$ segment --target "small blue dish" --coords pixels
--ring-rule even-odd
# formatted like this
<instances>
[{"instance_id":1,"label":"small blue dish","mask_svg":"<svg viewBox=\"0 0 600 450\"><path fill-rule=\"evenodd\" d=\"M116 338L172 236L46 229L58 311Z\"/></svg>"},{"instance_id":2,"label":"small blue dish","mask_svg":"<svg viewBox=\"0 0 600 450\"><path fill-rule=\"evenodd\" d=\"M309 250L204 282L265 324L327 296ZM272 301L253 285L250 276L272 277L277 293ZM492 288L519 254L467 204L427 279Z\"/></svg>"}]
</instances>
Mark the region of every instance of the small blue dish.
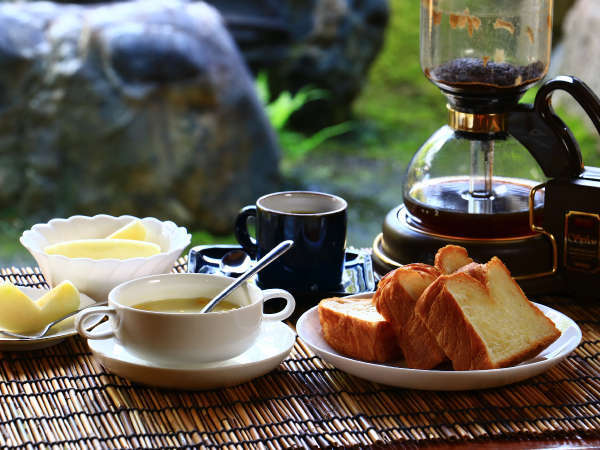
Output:
<instances>
[{"instance_id":1,"label":"small blue dish","mask_svg":"<svg viewBox=\"0 0 600 450\"><path fill-rule=\"evenodd\" d=\"M365 292L375 291L376 283L370 251L351 249L345 251L345 260L342 280L338 288L324 292L320 291L301 292L288 289L296 298L296 302L305 306L315 306L321 299L329 297L338 297ZM224 275L220 268L220 261L227 252L234 250L243 250L240 245L209 245L205 246L197 246L190 249L188 257L188 272L193 273L219 274Z\"/></svg>"}]
</instances>

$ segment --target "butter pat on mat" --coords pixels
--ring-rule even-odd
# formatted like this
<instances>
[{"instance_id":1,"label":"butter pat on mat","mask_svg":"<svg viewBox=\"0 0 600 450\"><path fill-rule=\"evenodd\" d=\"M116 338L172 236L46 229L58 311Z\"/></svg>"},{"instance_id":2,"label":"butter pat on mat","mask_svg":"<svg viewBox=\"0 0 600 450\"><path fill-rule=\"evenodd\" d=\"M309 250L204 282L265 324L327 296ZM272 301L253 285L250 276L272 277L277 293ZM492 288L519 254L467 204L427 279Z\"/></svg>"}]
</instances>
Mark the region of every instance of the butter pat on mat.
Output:
<instances>
[{"instance_id":1,"label":"butter pat on mat","mask_svg":"<svg viewBox=\"0 0 600 450\"><path fill-rule=\"evenodd\" d=\"M80 296L76 287L70 281L64 281L37 300L33 300L10 282L0 283L0 328L19 333L32 333L39 330L49 323L79 308L80 302Z\"/></svg>"},{"instance_id":2,"label":"butter pat on mat","mask_svg":"<svg viewBox=\"0 0 600 450\"><path fill-rule=\"evenodd\" d=\"M120 228L108 236L106 237L109 239L123 239L145 241L147 240L148 232L147 228L143 224L139 218L130 222L124 226Z\"/></svg>"},{"instance_id":3,"label":"butter pat on mat","mask_svg":"<svg viewBox=\"0 0 600 450\"><path fill-rule=\"evenodd\" d=\"M119 259L121 260L138 257L146 257L155 255L161 252L160 246L154 243L136 240L124 239L85 239L81 240L66 241L48 246L43 250L50 255L61 255L72 258L109 259Z\"/></svg>"}]
</instances>

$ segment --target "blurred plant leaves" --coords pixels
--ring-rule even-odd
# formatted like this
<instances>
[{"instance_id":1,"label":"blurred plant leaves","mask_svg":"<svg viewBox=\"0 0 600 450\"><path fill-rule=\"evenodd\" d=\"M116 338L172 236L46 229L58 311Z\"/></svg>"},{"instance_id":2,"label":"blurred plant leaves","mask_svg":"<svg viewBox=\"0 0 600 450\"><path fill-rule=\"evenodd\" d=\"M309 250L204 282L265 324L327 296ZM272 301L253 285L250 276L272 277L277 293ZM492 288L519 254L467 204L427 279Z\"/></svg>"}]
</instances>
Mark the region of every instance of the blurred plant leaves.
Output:
<instances>
[{"instance_id":1,"label":"blurred plant leaves","mask_svg":"<svg viewBox=\"0 0 600 450\"><path fill-rule=\"evenodd\" d=\"M270 122L278 134L280 144L286 156L296 160L301 158L325 141L348 132L353 129L353 123L349 121L326 127L310 135L291 130L286 126L293 113L312 101L327 98L328 94L325 90L317 89L306 85L293 95L288 91L282 92L272 100L266 73L260 72L256 79L256 87L259 98L262 102Z\"/></svg>"}]
</instances>

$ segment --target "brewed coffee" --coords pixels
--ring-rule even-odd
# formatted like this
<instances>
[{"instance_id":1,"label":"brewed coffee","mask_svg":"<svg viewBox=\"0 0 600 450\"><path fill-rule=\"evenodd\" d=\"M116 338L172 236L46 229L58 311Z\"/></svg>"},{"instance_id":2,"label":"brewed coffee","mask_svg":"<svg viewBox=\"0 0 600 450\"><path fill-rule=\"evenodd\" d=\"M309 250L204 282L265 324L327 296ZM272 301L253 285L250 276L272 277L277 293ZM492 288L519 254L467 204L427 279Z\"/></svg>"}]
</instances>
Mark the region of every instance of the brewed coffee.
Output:
<instances>
[{"instance_id":1,"label":"brewed coffee","mask_svg":"<svg viewBox=\"0 0 600 450\"><path fill-rule=\"evenodd\" d=\"M529 228L529 193L534 184L525 179L519 183L496 178L493 189L493 195L489 198L476 198L469 194L470 179L466 177L444 177L434 181L417 183L404 198L404 203L411 216L411 223L421 228L455 236L492 238L530 235L534 233ZM536 222L540 220L543 199L540 192L536 197Z\"/></svg>"}]
</instances>

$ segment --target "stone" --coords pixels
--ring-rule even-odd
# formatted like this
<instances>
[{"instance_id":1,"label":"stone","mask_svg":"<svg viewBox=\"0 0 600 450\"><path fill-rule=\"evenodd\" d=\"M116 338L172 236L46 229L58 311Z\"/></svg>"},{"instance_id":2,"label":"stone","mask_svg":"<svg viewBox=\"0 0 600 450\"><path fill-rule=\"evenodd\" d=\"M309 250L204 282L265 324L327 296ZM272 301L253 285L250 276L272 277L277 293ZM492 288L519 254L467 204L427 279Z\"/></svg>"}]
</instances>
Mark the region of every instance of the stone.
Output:
<instances>
[{"instance_id":1,"label":"stone","mask_svg":"<svg viewBox=\"0 0 600 450\"><path fill-rule=\"evenodd\" d=\"M303 108L292 116L292 124L305 129L316 129L346 120L350 117L352 103L366 81L368 70L382 46L385 30L389 17L388 0L282 0L278 1L268 0L208 0L223 13L226 23L242 52L246 61L254 72L266 71L271 91L276 97L282 91L296 92L306 86L324 91L324 97L306 104Z\"/></svg>"},{"instance_id":2,"label":"stone","mask_svg":"<svg viewBox=\"0 0 600 450\"><path fill-rule=\"evenodd\" d=\"M87 6L50 3L0 3L0 208L15 207L19 215L45 221L51 217L108 212L168 218L182 225L202 227L214 232L230 232L239 208L279 185L278 165L279 153L276 138L255 92L254 82L217 10L205 3L170 0L159 2L139 1Z\"/></svg>"}]
</instances>

